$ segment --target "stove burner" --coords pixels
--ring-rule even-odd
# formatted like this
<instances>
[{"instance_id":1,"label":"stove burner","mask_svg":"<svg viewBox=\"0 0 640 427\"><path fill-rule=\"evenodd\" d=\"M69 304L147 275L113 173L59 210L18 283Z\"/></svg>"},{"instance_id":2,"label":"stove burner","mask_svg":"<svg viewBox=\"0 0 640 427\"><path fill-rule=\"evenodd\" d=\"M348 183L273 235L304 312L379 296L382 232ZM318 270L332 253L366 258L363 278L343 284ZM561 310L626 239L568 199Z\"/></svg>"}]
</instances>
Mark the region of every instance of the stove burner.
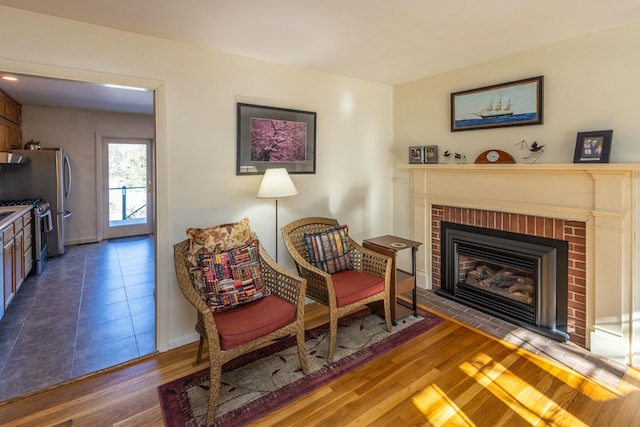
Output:
<instances>
[{"instance_id":1,"label":"stove burner","mask_svg":"<svg viewBox=\"0 0 640 427\"><path fill-rule=\"evenodd\" d=\"M0 201L0 206L9 206L26 205L30 205L34 206L34 209L39 213L44 212L49 209L49 203L39 198L31 199L8 200Z\"/></svg>"}]
</instances>

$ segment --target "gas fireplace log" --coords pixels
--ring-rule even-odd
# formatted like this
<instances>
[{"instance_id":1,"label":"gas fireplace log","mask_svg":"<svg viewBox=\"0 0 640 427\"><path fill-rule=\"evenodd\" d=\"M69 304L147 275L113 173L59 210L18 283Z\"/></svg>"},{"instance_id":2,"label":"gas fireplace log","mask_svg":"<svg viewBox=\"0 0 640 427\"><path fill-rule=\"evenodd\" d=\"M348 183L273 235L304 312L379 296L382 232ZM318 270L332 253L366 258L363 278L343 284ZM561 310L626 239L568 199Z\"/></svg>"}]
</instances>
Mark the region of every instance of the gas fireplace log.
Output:
<instances>
[{"instance_id":1,"label":"gas fireplace log","mask_svg":"<svg viewBox=\"0 0 640 427\"><path fill-rule=\"evenodd\" d=\"M533 295L534 293L534 286L532 285L531 285L519 283L513 285L509 288L509 292L515 293L516 292L521 292L525 293L529 295Z\"/></svg>"},{"instance_id":2,"label":"gas fireplace log","mask_svg":"<svg viewBox=\"0 0 640 427\"><path fill-rule=\"evenodd\" d=\"M529 285L533 286L534 282L532 278L528 277L525 277L521 276L522 277L518 277L518 283Z\"/></svg>"},{"instance_id":3,"label":"gas fireplace log","mask_svg":"<svg viewBox=\"0 0 640 427\"><path fill-rule=\"evenodd\" d=\"M479 285L479 281L472 276L471 275L467 275L465 279L464 283L471 286L477 286Z\"/></svg>"},{"instance_id":4,"label":"gas fireplace log","mask_svg":"<svg viewBox=\"0 0 640 427\"><path fill-rule=\"evenodd\" d=\"M514 292L510 294L510 298L530 305L533 301L533 299L530 295L519 292Z\"/></svg>"},{"instance_id":5,"label":"gas fireplace log","mask_svg":"<svg viewBox=\"0 0 640 427\"><path fill-rule=\"evenodd\" d=\"M474 279L478 282L485 279L490 276L495 274L495 271L491 270L486 266L482 265L480 266L476 266L475 269L471 270L467 273L467 277L471 276Z\"/></svg>"},{"instance_id":6,"label":"gas fireplace log","mask_svg":"<svg viewBox=\"0 0 640 427\"><path fill-rule=\"evenodd\" d=\"M501 288L506 288L510 286L514 280L511 272L504 270L499 272L492 275L485 279L480 281L480 285L484 287L495 286Z\"/></svg>"}]
</instances>

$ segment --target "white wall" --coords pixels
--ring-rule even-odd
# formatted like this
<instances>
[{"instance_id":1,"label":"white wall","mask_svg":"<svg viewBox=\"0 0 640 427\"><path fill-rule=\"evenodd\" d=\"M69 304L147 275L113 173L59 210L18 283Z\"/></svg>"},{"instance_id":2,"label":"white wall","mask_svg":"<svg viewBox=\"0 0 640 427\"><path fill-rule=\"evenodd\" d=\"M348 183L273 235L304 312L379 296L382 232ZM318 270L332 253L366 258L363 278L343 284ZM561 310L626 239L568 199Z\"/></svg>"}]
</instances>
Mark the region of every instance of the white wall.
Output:
<instances>
[{"instance_id":1,"label":"white wall","mask_svg":"<svg viewBox=\"0 0 640 427\"><path fill-rule=\"evenodd\" d=\"M36 140L41 141L42 148L62 147L69 156L72 169L72 191L69 197L67 209L73 213L66 223L66 235L65 242L70 245L97 241L99 234L97 219L96 168L96 134L109 137L154 138L155 121L152 115L114 113L73 109L23 105L22 112L23 141Z\"/></svg>"},{"instance_id":2,"label":"white wall","mask_svg":"<svg viewBox=\"0 0 640 427\"><path fill-rule=\"evenodd\" d=\"M516 146L521 140L543 144L545 152L537 163L572 163L577 132L613 129L611 163L640 162L640 129L638 122L640 89L640 22L541 48L463 69L394 87L394 156L396 164L408 164L408 147L414 145L438 145L440 153L447 150L464 154L470 164L482 152L491 148L501 149L513 155L518 163L525 162L522 158L529 153ZM544 75L544 124L457 132L450 132L450 93ZM410 205L408 172L396 168L394 176L394 233L410 235L410 213L406 207Z\"/></svg>"},{"instance_id":3,"label":"white wall","mask_svg":"<svg viewBox=\"0 0 640 427\"><path fill-rule=\"evenodd\" d=\"M392 87L303 69L288 67L210 51L172 42L56 18L0 7L0 39L11 40L0 47L0 70L90 81L97 81L154 88L157 94L157 281L159 350L163 350L194 340L194 312L179 292L173 270L172 245L185 238L184 229L190 226L206 226L248 217L267 249L273 252L275 235L274 201L255 198L261 176L235 176L236 146L236 102L245 102L317 112L317 174L292 176L301 195L280 200L280 225L302 216L315 215L333 216L350 225L350 231L356 240L392 232L392 178L393 168ZM280 243L280 262L290 268L294 268Z\"/></svg>"}]
</instances>

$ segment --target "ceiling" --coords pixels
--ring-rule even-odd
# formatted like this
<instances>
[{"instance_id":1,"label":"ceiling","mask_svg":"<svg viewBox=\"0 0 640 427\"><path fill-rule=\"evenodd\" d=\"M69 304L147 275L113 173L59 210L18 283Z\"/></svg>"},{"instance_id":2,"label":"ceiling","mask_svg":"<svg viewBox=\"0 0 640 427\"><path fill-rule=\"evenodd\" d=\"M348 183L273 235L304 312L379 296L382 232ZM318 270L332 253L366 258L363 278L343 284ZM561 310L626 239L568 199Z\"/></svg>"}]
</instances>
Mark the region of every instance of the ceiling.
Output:
<instances>
[{"instance_id":1,"label":"ceiling","mask_svg":"<svg viewBox=\"0 0 640 427\"><path fill-rule=\"evenodd\" d=\"M321 0L88 0L0 0L1 5L205 47L211 49L297 67L303 67L365 80L395 85L442 73L640 20L640 1L636 0L486 0L482 3L475 0ZM103 90L92 85L84 85L73 92L81 95L87 90ZM126 90L115 97L123 103L135 92ZM49 80L44 86L53 85Z\"/></svg>"},{"instance_id":2,"label":"ceiling","mask_svg":"<svg viewBox=\"0 0 640 427\"><path fill-rule=\"evenodd\" d=\"M153 114L154 106L154 94L152 90L145 90L138 88L112 87L102 84L46 78L42 77L3 73L0 69L0 76L18 77L17 81L0 79L0 88L21 104L26 105L72 108L116 112L142 114Z\"/></svg>"}]
</instances>

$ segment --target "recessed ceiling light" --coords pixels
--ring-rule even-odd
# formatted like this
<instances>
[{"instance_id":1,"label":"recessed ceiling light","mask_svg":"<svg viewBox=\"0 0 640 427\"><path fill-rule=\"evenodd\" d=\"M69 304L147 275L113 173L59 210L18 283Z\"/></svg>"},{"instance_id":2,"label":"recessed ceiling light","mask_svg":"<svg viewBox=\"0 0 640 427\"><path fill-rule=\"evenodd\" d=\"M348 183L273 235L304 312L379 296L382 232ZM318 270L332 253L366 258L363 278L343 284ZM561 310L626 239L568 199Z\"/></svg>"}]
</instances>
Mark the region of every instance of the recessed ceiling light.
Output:
<instances>
[{"instance_id":1,"label":"recessed ceiling light","mask_svg":"<svg viewBox=\"0 0 640 427\"><path fill-rule=\"evenodd\" d=\"M10 81L18 81L18 78L13 76L2 76L2 79Z\"/></svg>"}]
</instances>

